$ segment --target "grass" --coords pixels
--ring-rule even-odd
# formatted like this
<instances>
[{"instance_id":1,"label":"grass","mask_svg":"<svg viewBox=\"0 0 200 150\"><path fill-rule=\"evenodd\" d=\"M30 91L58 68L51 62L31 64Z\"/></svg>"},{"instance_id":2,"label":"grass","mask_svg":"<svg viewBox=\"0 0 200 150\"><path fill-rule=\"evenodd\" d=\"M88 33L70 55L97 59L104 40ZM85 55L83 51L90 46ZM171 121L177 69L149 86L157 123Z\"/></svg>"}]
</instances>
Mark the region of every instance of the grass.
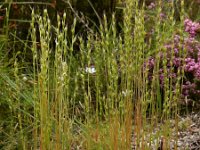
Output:
<instances>
[{"instance_id":1,"label":"grass","mask_svg":"<svg viewBox=\"0 0 200 150\"><path fill-rule=\"evenodd\" d=\"M62 16L57 16L57 25L55 28L55 38L51 34L53 28L46 9L42 16L35 14L33 9L30 31L31 38L32 66L30 73L22 74L21 65L17 58L17 56L13 58L15 64L9 68L1 63L1 68L5 68L6 72L1 71L0 76L0 84L5 87L2 90L5 94L0 103L3 106L8 106L8 115L10 117L1 123L1 140L0 147L3 149L56 149L56 150L77 148L86 149L131 149L134 143L138 149L152 149L151 145L146 144L156 141L157 149L160 145L159 139L164 138L163 146L165 150L170 148L169 141L173 138L170 126L170 119L175 118L178 125L178 120L177 116L179 112L178 101L181 90L181 83L183 75L183 70L179 70L179 76L176 80L176 91L173 90L172 79L167 77L167 52L164 46L165 42L169 40L175 32L177 28L173 16L173 11L167 12L167 17L164 21L160 16L161 12L161 1L159 1L154 18L156 20L153 24L155 28L155 34L149 39L149 43L145 42L147 30L145 26L145 11L144 7L139 8L137 0L126 0L126 6L123 11L124 15L123 21L122 34L118 35L116 27L115 15L113 14L111 24L108 24L105 16L99 28L99 32L94 33L88 32L86 40L80 35L76 35L75 32L77 21L75 17L73 24L70 28L67 25L67 20L65 12ZM150 54L155 54L156 58L156 66L153 71L153 78L151 82L148 79L148 70L142 69L144 64L148 59ZM160 92L159 75L159 64L161 60L158 54L163 51L164 81L164 95ZM161 130L154 135L151 133L160 122L162 122ZM92 73L86 70L93 65L96 70ZM78 53L74 46L77 42L79 43ZM5 47L1 39L1 53ZM8 33L8 25L5 23L6 31L6 36ZM180 24L179 30L183 30L183 26ZM55 47L51 45L53 40L55 44ZM170 5L171 11L175 6ZM178 133L178 126L176 126L176 132ZM72 36L68 37L69 31ZM39 42L38 40L37 33L39 33ZM171 63L173 59L173 54L172 52Z\"/></svg>"}]
</instances>

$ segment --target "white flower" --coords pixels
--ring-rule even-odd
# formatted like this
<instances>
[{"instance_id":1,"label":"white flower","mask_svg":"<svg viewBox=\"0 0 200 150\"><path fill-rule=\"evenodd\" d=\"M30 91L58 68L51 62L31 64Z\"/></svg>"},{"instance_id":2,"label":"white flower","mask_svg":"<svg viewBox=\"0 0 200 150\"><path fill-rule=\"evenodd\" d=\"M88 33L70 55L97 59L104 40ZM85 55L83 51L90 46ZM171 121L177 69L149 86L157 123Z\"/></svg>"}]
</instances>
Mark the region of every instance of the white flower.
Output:
<instances>
[{"instance_id":1,"label":"white flower","mask_svg":"<svg viewBox=\"0 0 200 150\"><path fill-rule=\"evenodd\" d=\"M96 70L94 66L90 66L92 67L86 67L85 71L88 73L92 74L96 73Z\"/></svg>"},{"instance_id":2,"label":"white flower","mask_svg":"<svg viewBox=\"0 0 200 150\"><path fill-rule=\"evenodd\" d=\"M26 76L27 75L23 75L23 76L22 80L25 81L27 81L28 80Z\"/></svg>"},{"instance_id":3,"label":"white flower","mask_svg":"<svg viewBox=\"0 0 200 150\"><path fill-rule=\"evenodd\" d=\"M123 91L122 90L122 95L126 97L129 93L130 95L130 90L125 89L127 90Z\"/></svg>"}]
</instances>

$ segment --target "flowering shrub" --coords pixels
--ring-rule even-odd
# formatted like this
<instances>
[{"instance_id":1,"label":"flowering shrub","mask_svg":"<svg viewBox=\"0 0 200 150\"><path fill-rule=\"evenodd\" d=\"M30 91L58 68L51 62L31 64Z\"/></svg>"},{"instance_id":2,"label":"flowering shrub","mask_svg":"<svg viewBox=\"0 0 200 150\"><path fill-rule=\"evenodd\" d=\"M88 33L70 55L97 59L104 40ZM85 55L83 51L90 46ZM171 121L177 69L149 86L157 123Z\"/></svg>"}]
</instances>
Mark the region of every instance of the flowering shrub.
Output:
<instances>
[{"instance_id":1,"label":"flowering shrub","mask_svg":"<svg viewBox=\"0 0 200 150\"><path fill-rule=\"evenodd\" d=\"M194 100L199 100L200 96L200 59L200 42L199 42L193 38L187 38L186 40L185 47L187 51L187 55L185 59L185 65L184 69L185 75L185 81L183 85L183 93L182 93L184 97L186 97L190 98ZM195 33L196 35L196 32L193 32L189 34L191 35L189 36L193 36L194 34ZM190 29L189 32L191 31Z\"/></svg>"},{"instance_id":2,"label":"flowering shrub","mask_svg":"<svg viewBox=\"0 0 200 150\"><path fill-rule=\"evenodd\" d=\"M200 100L200 43L197 39L196 36L197 36L200 29L200 24L196 22L194 22L188 19L187 18L184 22L185 30L188 34L188 37L184 39L183 43L181 45L180 42L180 37L179 35L175 35L173 40L174 41L169 44L165 44L164 46L166 49L167 55L167 67L167 77L171 79L176 79L177 75L178 69L184 66L184 76L182 88L182 98L185 99L185 98L193 100ZM155 67L155 57L151 56L148 60L147 65L144 66L148 66L148 76L150 81L152 80L153 72L153 71ZM160 85L162 89L164 85L164 73L163 64L164 63L160 62L159 67L159 75ZM186 56L181 55L180 53L183 48L184 48L186 52ZM161 59L161 61L163 57L163 53L159 53ZM175 85L175 82L172 81L172 84ZM172 55L172 51L174 55L173 57ZM170 64L171 60L172 58L172 64L171 62Z\"/></svg>"},{"instance_id":3,"label":"flowering shrub","mask_svg":"<svg viewBox=\"0 0 200 150\"><path fill-rule=\"evenodd\" d=\"M190 19L185 19L184 23L185 27L185 31L189 33L190 35L190 37L195 37L197 33L197 32L200 28L200 24L196 22L191 21Z\"/></svg>"}]
</instances>

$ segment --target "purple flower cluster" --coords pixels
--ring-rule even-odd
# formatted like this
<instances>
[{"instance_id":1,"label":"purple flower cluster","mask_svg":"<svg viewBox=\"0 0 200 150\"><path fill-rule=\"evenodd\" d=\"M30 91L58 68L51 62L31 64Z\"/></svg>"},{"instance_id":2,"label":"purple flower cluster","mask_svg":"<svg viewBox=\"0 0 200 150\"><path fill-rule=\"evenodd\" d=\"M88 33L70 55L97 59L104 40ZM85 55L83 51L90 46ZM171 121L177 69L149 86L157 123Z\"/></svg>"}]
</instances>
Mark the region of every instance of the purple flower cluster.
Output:
<instances>
[{"instance_id":1,"label":"purple flower cluster","mask_svg":"<svg viewBox=\"0 0 200 150\"><path fill-rule=\"evenodd\" d=\"M186 42L185 46L188 53L186 58L185 59L185 67L184 69L186 73L190 73L193 74L193 75L195 79L200 81L200 42L196 40L193 38L187 38L185 44Z\"/></svg>"},{"instance_id":2,"label":"purple flower cluster","mask_svg":"<svg viewBox=\"0 0 200 150\"><path fill-rule=\"evenodd\" d=\"M200 31L200 24L196 22L192 22L191 20L187 19L186 19L184 23L185 23L185 32L189 32L189 37L184 39L184 43L180 44L180 37L179 35L175 35L172 42L163 46L167 49L167 61L167 77L171 80L176 80L177 74L178 69L183 67L184 64L184 79L182 89L182 96L183 98L187 97L187 99L200 100L200 43L196 38L196 34L197 36L199 29ZM155 64L155 57L151 56L148 60L147 67L148 65L149 79L151 80L153 75L153 71ZM159 76L161 88L164 86L164 76L163 65L162 61L159 64L160 69L159 72ZM179 52L184 49L183 48L186 50L186 57L183 57ZM158 54L160 56L161 60L162 60L163 56L163 52ZM173 57L172 55L172 51L174 55ZM171 61L172 57L173 59L171 64ZM176 82L171 82L174 83Z\"/></svg>"},{"instance_id":3,"label":"purple flower cluster","mask_svg":"<svg viewBox=\"0 0 200 150\"><path fill-rule=\"evenodd\" d=\"M184 23L185 27L185 31L189 33L191 37L195 37L197 33L197 32L200 28L200 24L196 22L193 22L193 21L189 19L185 19Z\"/></svg>"},{"instance_id":4,"label":"purple flower cluster","mask_svg":"<svg viewBox=\"0 0 200 150\"><path fill-rule=\"evenodd\" d=\"M185 95L185 97L192 93L195 93L196 84L194 83L190 83L192 82L189 81L185 82L186 83L182 86L183 92L182 93L184 97Z\"/></svg>"},{"instance_id":5,"label":"purple flower cluster","mask_svg":"<svg viewBox=\"0 0 200 150\"><path fill-rule=\"evenodd\" d=\"M186 64L184 69L185 69L186 72L194 72L197 68L198 70L198 65L195 61L195 59L191 58L186 58L185 61Z\"/></svg>"},{"instance_id":6,"label":"purple flower cluster","mask_svg":"<svg viewBox=\"0 0 200 150\"><path fill-rule=\"evenodd\" d=\"M198 35L195 28L194 31L190 32L189 31L190 37L186 38L184 42L184 48L186 49L187 53L187 55L185 59L184 60L185 64L184 68L185 76L185 80L183 84L183 97L186 97L190 99L199 100L200 96L200 85L199 87L200 79L200 42L197 40L196 40L194 36ZM198 23L193 22L193 26L197 26L195 27L197 28ZM188 32L189 30L189 29L185 31Z\"/></svg>"},{"instance_id":7,"label":"purple flower cluster","mask_svg":"<svg viewBox=\"0 0 200 150\"><path fill-rule=\"evenodd\" d=\"M155 3L151 2L149 6L148 4L148 9L152 9L156 7Z\"/></svg>"},{"instance_id":8,"label":"purple flower cluster","mask_svg":"<svg viewBox=\"0 0 200 150\"><path fill-rule=\"evenodd\" d=\"M186 64L184 70L185 68L185 72L190 73L192 73L194 76L196 80L200 80L200 62L199 61L197 62L196 63L195 59L190 58L186 58L185 61Z\"/></svg>"}]
</instances>

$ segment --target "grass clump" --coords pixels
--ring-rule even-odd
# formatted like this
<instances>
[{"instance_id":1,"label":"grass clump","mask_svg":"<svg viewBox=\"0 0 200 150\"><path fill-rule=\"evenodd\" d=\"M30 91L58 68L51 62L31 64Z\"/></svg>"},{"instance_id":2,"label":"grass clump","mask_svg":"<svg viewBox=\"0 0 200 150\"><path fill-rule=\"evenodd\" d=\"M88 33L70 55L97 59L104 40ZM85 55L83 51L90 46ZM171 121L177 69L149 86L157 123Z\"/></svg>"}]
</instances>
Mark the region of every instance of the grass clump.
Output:
<instances>
[{"instance_id":1,"label":"grass clump","mask_svg":"<svg viewBox=\"0 0 200 150\"><path fill-rule=\"evenodd\" d=\"M165 6L160 0L156 5L151 4L151 8L148 8L144 5L138 4L138 0L126 0L123 10L123 18L122 33L118 34L115 13L109 22L105 15L101 22L97 31L90 32L91 30L86 31L86 37L76 33L78 19L74 18L73 24L69 28L65 12L62 16L57 15L57 25L52 25L46 9L41 16L32 11L32 18L30 26L31 44L29 45L33 58L31 71L30 75L23 75L16 55L14 59L12 78L9 77L9 74L1 73L0 84L7 86L6 91L6 104L11 107L9 111L11 118L9 123L4 123L0 126L10 125L7 129L2 132L2 137L8 137L1 146L2 148L37 149L88 149L129 149L133 148L140 149L151 149L153 146L157 148L161 146L160 142L161 138L164 149L170 149L170 140L174 138L170 126L170 118L175 119L178 125L179 102L183 90L182 85L185 76L184 71L184 67L174 67L174 62L175 58L181 58L181 65L184 66L184 59L186 55L184 47L183 21L184 17L184 4L181 3L180 23L174 20L175 6L169 1ZM176 34L177 28L180 32L178 44L172 39ZM154 128L162 122L161 130L152 135ZM149 20L154 26L149 35L149 26L146 25ZM166 46L166 42L170 42L171 49L170 54ZM165 7L172 11L167 11L165 15L161 14ZM173 50L179 45L179 50L177 53ZM14 132L14 138L9 139ZM176 73L176 78L171 74ZM177 146L176 141L173 145ZM19 138L19 142L15 141ZM146 19L148 16L150 20Z\"/></svg>"}]
</instances>

